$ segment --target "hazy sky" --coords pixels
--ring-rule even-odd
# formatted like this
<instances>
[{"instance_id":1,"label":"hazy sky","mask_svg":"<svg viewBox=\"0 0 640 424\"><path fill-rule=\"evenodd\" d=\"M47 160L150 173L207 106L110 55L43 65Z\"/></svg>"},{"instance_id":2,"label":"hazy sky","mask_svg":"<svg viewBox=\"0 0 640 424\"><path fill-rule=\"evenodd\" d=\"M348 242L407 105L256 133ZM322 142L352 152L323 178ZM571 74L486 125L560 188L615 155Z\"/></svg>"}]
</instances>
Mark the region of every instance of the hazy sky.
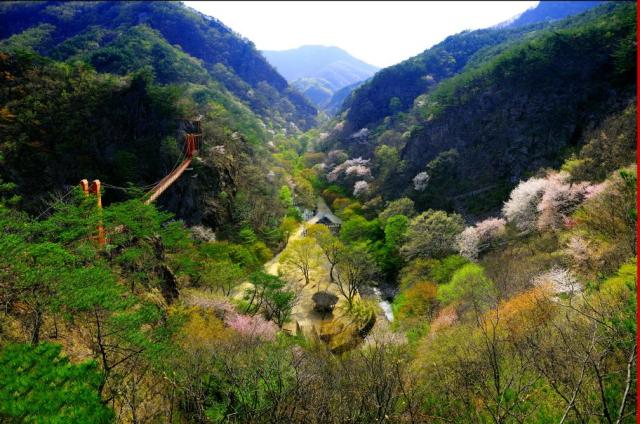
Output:
<instances>
[{"instance_id":1,"label":"hazy sky","mask_svg":"<svg viewBox=\"0 0 640 424\"><path fill-rule=\"evenodd\" d=\"M254 42L259 50L286 50L308 44L315 44L340 47L361 60L380 67L392 65L419 53L451 35L466 29L475 29L488 27L506 20L535 5L537 1L436 2L402 1L373 1L369 2L351 1L294 1L184 1L188 6L215 17L238 33Z\"/></svg>"}]
</instances>

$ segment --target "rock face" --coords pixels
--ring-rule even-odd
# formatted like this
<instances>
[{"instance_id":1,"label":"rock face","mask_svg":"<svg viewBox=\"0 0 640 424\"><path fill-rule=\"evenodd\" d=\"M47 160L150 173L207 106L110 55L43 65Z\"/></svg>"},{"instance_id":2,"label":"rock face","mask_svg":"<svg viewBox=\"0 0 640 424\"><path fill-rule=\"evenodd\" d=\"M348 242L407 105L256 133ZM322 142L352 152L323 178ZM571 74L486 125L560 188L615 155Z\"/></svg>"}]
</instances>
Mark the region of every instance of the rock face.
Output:
<instances>
[{"instance_id":1,"label":"rock face","mask_svg":"<svg viewBox=\"0 0 640 424\"><path fill-rule=\"evenodd\" d=\"M183 174L161 197L158 201L159 205L183 219L189 225L204 225L211 228L218 228L230 220L229 203L217 196L223 192L233 194L235 190L235 183L231 175L234 170L217 168L211 164L206 164L200 159L196 158L192 164L191 169Z\"/></svg>"}]
</instances>

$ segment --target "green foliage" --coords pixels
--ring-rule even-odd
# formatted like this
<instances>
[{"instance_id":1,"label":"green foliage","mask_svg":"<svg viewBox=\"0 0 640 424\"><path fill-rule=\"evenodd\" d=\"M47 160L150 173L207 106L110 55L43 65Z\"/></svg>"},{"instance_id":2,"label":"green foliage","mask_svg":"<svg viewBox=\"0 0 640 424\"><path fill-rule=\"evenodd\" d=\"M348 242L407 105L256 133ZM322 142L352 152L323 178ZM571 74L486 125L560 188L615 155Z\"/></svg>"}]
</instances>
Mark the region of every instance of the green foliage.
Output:
<instances>
[{"instance_id":1,"label":"green foliage","mask_svg":"<svg viewBox=\"0 0 640 424\"><path fill-rule=\"evenodd\" d=\"M37 52L42 54L53 45L52 34L56 28L54 25L44 23L26 30L18 34L15 34L8 38L0 42L0 48L12 51L17 51L24 50Z\"/></svg>"},{"instance_id":2,"label":"green foliage","mask_svg":"<svg viewBox=\"0 0 640 424\"><path fill-rule=\"evenodd\" d=\"M398 251L405 239L406 233L409 226L409 217L402 215L394 215L387 220L384 227L385 241L385 245L392 249Z\"/></svg>"},{"instance_id":3,"label":"green foliage","mask_svg":"<svg viewBox=\"0 0 640 424\"><path fill-rule=\"evenodd\" d=\"M162 3L117 3L93 5L72 3L63 5L40 5L32 7L18 4L0 10L2 21L17 24L7 26L4 35L16 35L10 44L34 48L42 54L50 55L57 60L75 61L79 59L90 61L97 69L107 72L127 73L145 66L152 66L158 80L164 83L188 82L193 83L204 83L215 80L223 84L225 89L264 118L282 127L289 121L304 129L314 124L316 111L303 96L289 89L286 82L255 49L249 41L238 36L214 18L210 19L180 4ZM46 37L50 31L54 36Z\"/></svg>"},{"instance_id":4,"label":"green foliage","mask_svg":"<svg viewBox=\"0 0 640 424\"><path fill-rule=\"evenodd\" d=\"M399 285L402 289L406 289L420 282L427 281L431 281L440 284L445 284L449 283L454 273L463 266L469 263L469 260L458 255L451 255L441 260L435 259L415 259L409 262L402 270L400 274Z\"/></svg>"},{"instance_id":5,"label":"green foliage","mask_svg":"<svg viewBox=\"0 0 640 424\"><path fill-rule=\"evenodd\" d=\"M582 180L599 181L604 179L612 172L619 168L629 165L635 161L637 128L635 124L636 106L634 102L620 112L614 113L606 119L595 129L585 136L586 143L580 150L579 154L569 157L561 168L570 173L573 179L577 181Z\"/></svg>"},{"instance_id":6,"label":"green foliage","mask_svg":"<svg viewBox=\"0 0 640 424\"><path fill-rule=\"evenodd\" d=\"M385 145L381 145L374 150L373 165L374 167L373 172L376 177L376 184L379 188L380 192L385 195L391 195L395 194L395 181L399 175L404 171L404 163L401 159L397 148ZM411 216L408 210L404 210L398 213L403 213ZM407 206L405 203L400 205Z\"/></svg>"},{"instance_id":7,"label":"green foliage","mask_svg":"<svg viewBox=\"0 0 640 424\"><path fill-rule=\"evenodd\" d=\"M458 255L451 255L435 263L431 269L429 274L432 280L440 284L445 284L449 282L455 272L463 266L469 263L468 259Z\"/></svg>"},{"instance_id":8,"label":"green foliage","mask_svg":"<svg viewBox=\"0 0 640 424\"><path fill-rule=\"evenodd\" d=\"M350 219L343 223L340 229L340 239L343 241L348 243L367 240L372 241L383 239L383 233L381 230L377 220L368 221L363 217L359 215L353 215Z\"/></svg>"},{"instance_id":9,"label":"green foliage","mask_svg":"<svg viewBox=\"0 0 640 424\"><path fill-rule=\"evenodd\" d=\"M416 318L418 318L418 322L432 319L437 305L436 296L438 288L435 284L427 282L418 282L408 289L402 292L398 301L394 300L394 315L400 322Z\"/></svg>"},{"instance_id":10,"label":"green foliage","mask_svg":"<svg viewBox=\"0 0 640 424\"><path fill-rule=\"evenodd\" d=\"M464 223L462 217L457 214L448 215L445 211L435 211L430 209L414 218L412 220L407 233L407 240L402 249L403 255L408 259L412 259L417 257L426 258L442 258L452 253L455 249L455 238L464 229Z\"/></svg>"},{"instance_id":11,"label":"green foliage","mask_svg":"<svg viewBox=\"0 0 640 424\"><path fill-rule=\"evenodd\" d=\"M38 422L59 423L108 423L113 421L115 414L101 402L99 391L102 378L97 368L97 364L91 361L76 365L69 363L69 359L61 355L61 346L46 343L36 346L21 344L12 344L4 346L0 351L0 419L16 422L34 423Z\"/></svg>"},{"instance_id":12,"label":"green foliage","mask_svg":"<svg viewBox=\"0 0 640 424\"><path fill-rule=\"evenodd\" d=\"M411 219L415 214L414 201L406 197L395 200L388 203L385 208L378 216L381 223L385 223L387 220L395 215L403 215Z\"/></svg>"},{"instance_id":13,"label":"green foliage","mask_svg":"<svg viewBox=\"0 0 640 424\"><path fill-rule=\"evenodd\" d=\"M240 283L245 274L241 267L237 264L227 261L223 261L219 262L209 262L205 264L202 278L205 285L213 289L219 290L228 297L233 287Z\"/></svg>"},{"instance_id":14,"label":"green foliage","mask_svg":"<svg viewBox=\"0 0 640 424\"><path fill-rule=\"evenodd\" d=\"M14 117L0 127L1 138L12 141L2 146L2 155L5 161L3 176L11 169L12 178L27 182L18 186L18 194L23 196L22 206L33 211L38 196L60 186L62 182L77 181L88 176L96 177L115 185L124 185L127 181L138 183L155 181L165 174L164 165L171 160L161 155L160 141L174 130L176 92L169 88L151 86L142 76L128 80L121 80L97 73L81 63L67 64L52 63L37 57L24 54L0 54L0 64L5 80L0 95L2 102ZM129 123L129 118L143 115L147 116L144 122ZM108 148L117 153L107 157L100 152ZM29 96L17 95L25 87L29 87ZM28 154L31 159L26 162L21 159ZM112 197L117 198L123 194L115 192ZM134 163L137 157L146 159ZM33 183L36 175L39 183Z\"/></svg>"},{"instance_id":15,"label":"green foliage","mask_svg":"<svg viewBox=\"0 0 640 424\"><path fill-rule=\"evenodd\" d=\"M470 263L465 265L454 273L450 282L439 287L437 296L438 300L444 304L450 304L454 302L461 302L482 308L488 306L493 300L495 295L493 282L486 276L484 270L480 265Z\"/></svg>"},{"instance_id":16,"label":"green foliage","mask_svg":"<svg viewBox=\"0 0 640 424\"><path fill-rule=\"evenodd\" d=\"M295 293L286 289L286 282L280 278L258 270L250 275L250 280L252 284L251 288L247 289L244 296L245 303L244 308L246 313L254 315L263 310L268 319L272 319L280 328L289 318L296 299Z\"/></svg>"}]
</instances>

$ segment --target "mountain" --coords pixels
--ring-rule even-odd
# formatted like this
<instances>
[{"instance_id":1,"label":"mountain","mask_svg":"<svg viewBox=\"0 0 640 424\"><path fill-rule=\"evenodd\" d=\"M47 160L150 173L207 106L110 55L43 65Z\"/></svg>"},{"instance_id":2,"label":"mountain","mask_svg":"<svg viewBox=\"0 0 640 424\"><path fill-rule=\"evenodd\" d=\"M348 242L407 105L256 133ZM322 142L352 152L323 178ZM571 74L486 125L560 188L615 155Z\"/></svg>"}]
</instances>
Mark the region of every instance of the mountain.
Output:
<instances>
[{"instance_id":1,"label":"mountain","mask_svg":"<svg viewBox=\"0 0 640 424\"><path fill-rule=\"evenodd\" d=\"M504 28L491 28L474 31L465 31L459 34L447 37L444 41L416 56L391 67L385 68L379 72L369 81L358 89L350 100L343 105L342 111L346 111L346 124L348 128L356 130L371 125L398 110L405 111L411 108L416 97L421 94L432 89L441 81L459 73L466 67L468 62L481 61L487 55L496 54L496 49L502 49L510 43L530 35L548 25L544 20L545 12L538 15L539 21L533 21L533 16L527 19L532 22L528 25L514 23ZM533 13L541 9L546 10L545 1L529 12ZM567 8L578 13L578 8L573 8Z\"/></svg>"},{"instance_id":2,"label":"mountain","mask_svg":"<svg viewBox=\"0 0 640 424\"><path fill-rule=\"evenodd\" d=\"M513 28L539 22L547 22L561 19L578 14L605 2L603 1L563 1L543 0L535 7L530 9L502 24L499 24L498 27L508 27Z\"/></svg>"},{"instance_id":3,"label":"mountain","mask_svg":"<svg viewBox=\"0 0 640 424\"><path fill-rule=\"evenodd\" d=\"M316 110L288 86L287 82L259 53L251 42L239 36L219 21L188 8L179 3L163 2L107 2L39 2L35 3L7 2L0 5L0 39L14 38L13 42L26 44L40 54L64 61L80 59L90 63L97 71L122 74L145 65L152 65L159 82L202 82L207 78L219 81L227 89L261 116L282 125L291 122L302 128L313 126Z\"/></svg>"},{"instance_id":4,"label":"mountain","mask_svg":"<svg viewBox=\"0 0 640 424\"><path fill-rule=\"evenodd\" d=\"M364 83L364 81L360 81L353 84L344 87L337 91L333 93L331 97L328 101L324 106L324 110L330 115L335 115L341 108L344 102L352 92Z\"/></svg>"},{"instance_id":5,"label":"mountain","mask_svg":"<svg viewBox=\"0 0 640 424\"><path fill-rule=\"evenodd\" d=\"M352 56L345 51L337 47L332 47L312 45L307 45L294 49L279 51L262 51L264 57L289 81L294 81L301 78L320 78L326 80L330 88L334 91L372 76L379 68L368 64Z\"/></svg>"},{"instance_id":6,"label":"mountain","mask_svg":"<svg viewBox=\"0 0 640 424\"><path fill-rule=\"evenodd\" d=\"M231 424L498 423L635 423L637 418L637 224L636 110L637 4L608 3L560 21L461 33L406 63L337 90L326 108L338 106L344 98L348 107L334 118L319 115L250 45L214 19L195 14L180 3L26 3L0 3L0 89L0 423L227 423ZM81 178L100 179L102 190L83 191L78 184ZM146 195L169 185L156 202Z\"/></svg>"},{"instance_id":7,"label":"mountain","mask_svg":"<svg viewBox=\"0 0 640 424\"><path fill-rule=\"evenodd\" d=\"M278 180L267 180L270 157L268 142L275 133L294 134L315 124L317 110L289 85L249 42L215 19L202 15L177 2L7 2L0 4L0 105L0 179L15 186L13 193L22 209L35 214L45 211L52 195L64 194L82 178L97 178L112 187L107 189L105 204L141 195L137 187L148 188L169 173L182 158L186 118L202 115L203 145L189 172L160 197L159 204L190 224L203 224L222 233L250 224L258 232L272 230L284 212L276 195ZM237 212L247 204L263 206L265 213L252 221Z\"/></svg>"},{"instance_id":8,"label":"mountain","mask_svg":"<svg viewBox=\"0 0 640 424\"><path fill-rule=\"evenodd\" d=\"M345 103L343 114L325 143L325 149L345 149L353 158L373 159L377 166L384 169L383 160L390 160L388 148L383 159L380 147L385 145L398 155L391 170L381 173L373 186L384 198L410 195L422 209L426 207L466 210L480 213L500 205L505 195L518 180L546 166L560 166L563 160L589 142L603 123L628 113L635 97L635 9L632 3L609 3L555 23L534 24L518 28L496 28L462 33L451 37L416 57L393 67L384 69L356 90ZM623 166L632 161L631 134L627 132L615 141L623 144L611 148L624 153L611 166ZM429 177L428 189L415 190L411 179L424 172Z\"/></svg>"},{"instance_id":9,"label":"mountain","mask_svg":"<svg viewBox=\"0 0 640 424\"><path fill-rule=\"evenodd\" d=\"M319 107L324 108L331 100L331 96L339 90L343 88L365 80L372 76L379 68L368 64L352 56L345 51L337 47L307 45L294 49L279 51L262 51L265 57L284 77Z\"/></svg>"}]
</instances>

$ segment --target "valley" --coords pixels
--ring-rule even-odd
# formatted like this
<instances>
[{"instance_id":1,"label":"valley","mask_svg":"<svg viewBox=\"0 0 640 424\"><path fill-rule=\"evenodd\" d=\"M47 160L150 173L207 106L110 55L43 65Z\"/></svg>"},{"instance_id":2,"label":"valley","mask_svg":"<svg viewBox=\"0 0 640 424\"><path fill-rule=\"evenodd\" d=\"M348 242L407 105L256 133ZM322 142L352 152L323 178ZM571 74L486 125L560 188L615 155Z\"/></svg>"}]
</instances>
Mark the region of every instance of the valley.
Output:
<instances>
[{"instance_id":1,"label":"valley","mask_svg":"<svg viewBox=\"0 0 640 424\"><path fill-rule=\"evenodd\" d=\"M381 70L354 57L341 48L307 44L291 50L263 50L218 19L178 2L19 2L0 3L0 418L0 422L105 423L632 423L637 418L637 97L637 8L634 2L542 2L496 26L454 33L415 56Z\"/></svg>"}]
</instances>

